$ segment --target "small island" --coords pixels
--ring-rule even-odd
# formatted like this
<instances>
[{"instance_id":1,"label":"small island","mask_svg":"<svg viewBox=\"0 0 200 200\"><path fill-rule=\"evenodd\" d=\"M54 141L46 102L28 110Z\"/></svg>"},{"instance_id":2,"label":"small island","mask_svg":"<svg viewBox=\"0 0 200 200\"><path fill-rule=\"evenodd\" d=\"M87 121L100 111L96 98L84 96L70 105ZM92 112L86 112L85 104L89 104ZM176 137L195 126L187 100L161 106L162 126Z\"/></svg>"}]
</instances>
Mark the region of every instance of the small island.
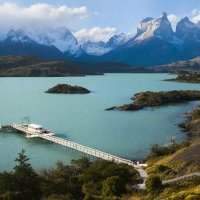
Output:
<instances>
[{"instance_id":1,"label":"small island","mask_svg":"<svg viewBox=\"0 0 200 200\"><path fill-rule=\"evenodd\" d=\"M75 86L77 85L73 86L68 84L59 84L47 90L46 93L57 94L87 94L91 92L89 90L85 88L80 86Z\"/></svg>"},{"instance_id":2,"label":"small island","mask_svg":"<svg viewBox=\"0 0 200 200\"><path fill-rule=\"evenodd\" d=\"M168 79L165 81L174 81L178 82L191 83L200 83L200 73L195 71L181 71L177 73L177 77L173 79Z\"/></svg>"},{"instance_id":3,"label":"small island","mask_svg":"<svg viewBox=\"0 0 200 200\"><path fill-rule=\"evenodd\" d=\"M123 105L121 106L116 106L106 109L107 110L114 110L129 111L133 111L140 110L146 107L153 107L165 105L169 104L180 103L190 101L200 100L200 91L194 90L173 90L175 91L157 92L150 92L152 91L141 92L134 95L134 97L130 98L134 101L132 103Z\"/></svg>"}]
</instances>

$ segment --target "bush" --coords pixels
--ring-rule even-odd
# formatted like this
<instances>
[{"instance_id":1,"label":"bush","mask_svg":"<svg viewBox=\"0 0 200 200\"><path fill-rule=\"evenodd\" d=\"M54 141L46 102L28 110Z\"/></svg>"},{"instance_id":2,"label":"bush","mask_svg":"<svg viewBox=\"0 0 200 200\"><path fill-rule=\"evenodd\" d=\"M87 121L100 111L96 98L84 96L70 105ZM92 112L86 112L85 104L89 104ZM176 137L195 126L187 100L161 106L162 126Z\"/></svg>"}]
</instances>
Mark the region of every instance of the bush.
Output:
<instances>
[{"instance_id":1,"label":"bush","mask_svg":"<svg viewBox=\"0 0 200 200\"><path fill-rule=\"evenodd\" d=\"M159 192L162 188L162 182L160 177L158 176L151 176L147 179L146 183L146 187L148 192L153 193Z\"/></svg>"},{"instance_id":2,"label":"bush","mask_svg":"<svg viewBox=\"0 0 200 200\"><path fill-rule=\"evenodd\" d=\"M151 149L151 151L149 157L157 157L171 154L177 151L181 146L182 145L174 144L176 143L172 144L168 146L161 146L157 144L153 145Z\"/></svg>"},{"instance_id":3,"label":"bush","mask_svg":"<svg viewBox=\"0 0 200 200\"><path fill-rule=\"evenodd\" d=\"M118 176L112 176L114 177L110 177L106 179L103 183L102 192L102 196L106 197L111 196L121 196L121 194L123 194L125 190L125 188L124 184L123 184Z\"/></svg>"},{"instance_id":4,"label":"bush","mask_svg":"<svg viewBox=\"0 0 200 200\"><path fill-rule=\"evenodd\" d=\"M157 165L156 167L156 171L159 173L163 173L170 170L172 169L167 166L163 165Z\"/></svg>"},{"instance_id":5,"label":"bush","mask_svg":"<svg viewBox=\"0 0 200 200\"><path fill-rule=\"evenodd\" d=\"M71 166L64 165L63 163L59 162L55 168L50 170L45 170L40 173L36 173L29 162L29 158L26 156L24 151L22 151L16 160L16 165L13 171L9 172L0 173L0 200L37 200L43 198L43 200L63 200L102 199L106 199L110 197L118 197L127 192L127 188L139 182L140 178L138 172L132 167L121 164L99 160L92 162L85 158L73 162Z\"/></svg>"}]
</instances>

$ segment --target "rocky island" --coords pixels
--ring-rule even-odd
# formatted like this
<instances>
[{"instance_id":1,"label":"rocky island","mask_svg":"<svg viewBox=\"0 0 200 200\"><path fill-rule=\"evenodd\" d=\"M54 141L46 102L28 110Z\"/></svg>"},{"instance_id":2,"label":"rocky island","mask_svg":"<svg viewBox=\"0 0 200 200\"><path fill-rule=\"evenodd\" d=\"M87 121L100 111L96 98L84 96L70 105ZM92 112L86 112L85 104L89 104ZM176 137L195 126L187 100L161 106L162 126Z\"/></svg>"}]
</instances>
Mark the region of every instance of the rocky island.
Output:
<instances>
[{"instance_id":1,"label":"rocky island","mask_svg":"<svg viewBox=\"0 0 200 200\"><path fill-rule=\"evenodd\" d=\"M178 72L177 77L173 79L169 79L166 81L175 81L179 82L192 83L200 83L200 73L195 71L180 71L182 72Z\"/></svg>"},{"instance_id":2,"label":"rocky island","mask_svg":"<svg viewBox=\"0 0 200 200\"><path fill-rule=\"evenodd\" d=\"M46 93L61 94L87 94L91 92L87 89L83 87L77 86L76 85L74 86L67 84L59 84L47 90Z\"/></svg>"},{"instance_id":3,"label":"rocky island","mask_svg":"<svg viewBox=\"0 0 200 200\"><path fill-rule=\"evenodd\" d=\"M165 105L169 104L180 103L190 101L200 100L200 91L194 90L173 90L175 91L157 92L150 92L152 91L141 92L134 95L134 97L130 98L134 101L132 103L123 105L121 106L116 106L106 109L107 110L114 110L129 111L133 111L140 110L146 107L153 107Z\"/></svg>"}]
</instances>

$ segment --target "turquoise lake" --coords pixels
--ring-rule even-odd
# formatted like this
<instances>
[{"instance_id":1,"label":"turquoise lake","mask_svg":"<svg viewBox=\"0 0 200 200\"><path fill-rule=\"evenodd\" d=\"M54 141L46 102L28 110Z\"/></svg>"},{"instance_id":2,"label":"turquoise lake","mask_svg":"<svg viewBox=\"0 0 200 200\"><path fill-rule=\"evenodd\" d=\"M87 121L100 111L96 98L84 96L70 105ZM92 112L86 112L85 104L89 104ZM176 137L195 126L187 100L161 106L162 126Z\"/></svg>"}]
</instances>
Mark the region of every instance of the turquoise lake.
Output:
<instances>
[{"instance_id":1,"label":"turquoise lake","mask_svg":"<svg viewBox=\"0 0 200 200\"><path fill-rule=\"evenodd\" d=\"M136 93L149 90L154 91L163 91L179 89L200 89L200 84L191 84L162 81L165 79L174 77L173 75L163 74L107 74L103 76L72 77L58 78L0 78L0 124L7 124L15 122L20 122L25 116L29 116L32 122L40 124L50 129L62 137L68 138L79 143L130 159L142 159L147 155L151 146L156 143L161 144L168 144L172 136L178 141L184 140L184 135L176 125L184 120L184 113L189 111L199 103L193 102L154 108L150 108L135 112L105 111L106 108L116 105L120 105L131 102L130 98ZM83 156L79 153L65 148L58 145L53 144L37 139L27 139L22 135L14 133L0 133L0 171L11 169L14 165L14 160L20 150L25 149L29 157L34 168L39 169L53 167L57 161L62 161L69 164L72 159L77 159ZM66 83L83 86L92 91L92 94L80 95L64 95L46 94L45 91L58 83Z\"/></svg>"}]
</instances>

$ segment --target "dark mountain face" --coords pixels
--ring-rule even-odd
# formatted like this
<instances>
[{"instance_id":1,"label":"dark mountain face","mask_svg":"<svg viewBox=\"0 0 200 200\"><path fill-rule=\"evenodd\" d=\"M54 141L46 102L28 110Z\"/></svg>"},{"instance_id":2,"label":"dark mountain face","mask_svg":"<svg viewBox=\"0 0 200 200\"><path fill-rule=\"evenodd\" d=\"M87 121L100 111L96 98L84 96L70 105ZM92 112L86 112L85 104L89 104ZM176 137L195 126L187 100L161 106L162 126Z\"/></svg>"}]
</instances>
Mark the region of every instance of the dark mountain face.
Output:
<instances>
[{"instance_id":1,"label":"dark mountain face","mask_svg":"<svg viewBox=\"0 0 200 200\"><path fill-rule=\"evenodd\" d=\"M52 46L48 46L42 45L35 43L26 43L16 42L2 41L4 42L0 42L0 55L2 56L9 55L13 55L18 56L16 55L31 56L36 56L47 59L62 59L63 57L62 53L56 48Z\"/></svg>"},{"instance_id":2,"label":"dark mountain face","mask_svg":"<svg viewBox=\"0 0 200 200\"><path fill-rule=\"evenodd\" d=\"M183 43L182 46L182 58L185 60L193 58L200 55L200 26L190 21L188 17L184 17L177 25L176 30L176 36L181 39Z\"/></svg>"},{"instance_id":3,"label":"dark mountain face","mask_svg":"<svg viewBox=\"0 0 200 200\"><path fill-rule=\"evenodd\" d=\"M29 37L24 33L21 31L16 31L12 30L8 32L6 39L0 42L0 54L1 56L10 55L15 55L32 56L36 56L47 59L55 59L62 58L62 53L56 48L52 46L48 46L40 44L36 42Z\"/></svg>"},{"instance_id":4,"label":"dark mountain face","mask_svg":"<svg viewBox=\"0 0 200 200\"><path fill-rule=\"evenodd\" d=\"M181 58L180 54L180 50L171 44L161 39L157 38L151 38L147 40L142 42L136 43L132 46L128 47L124 47L112 52L104 57L104 59L109 60L116 60L117 62L128 63L129 65L138 66L136 67L145 66L150 66L154 65L167 63L171 62L175 60L180 60Z\"/></svg>"},{"instance_id":5,"label":"dark mountain face","mask_svg":"<svg viewBox=\"0 0 200 200\"><path fill-rule=\"evenodd\" d=\"M185 42L200 42L200 27L199 25L194 23L190 21L188 17L183 18L177 25L176 30L176 35Z\"/></svg>"},{"instance_id":6,"label":"dark mountain face","mask_svg":"<svg viewBox=\"0 0 200 200\"><path fill-rule=\"evenodd\" d=\"M35 56L40 57L46 59L61 59L63 58L63 54L56 48L57 47L40 44L35 41L28 36L22 31L20 30L16 31L14 30L10 30L7 34L6 38L0 42L0 55L3 56L9 55L20 56Z\"/></svg>"}]
</instances>

